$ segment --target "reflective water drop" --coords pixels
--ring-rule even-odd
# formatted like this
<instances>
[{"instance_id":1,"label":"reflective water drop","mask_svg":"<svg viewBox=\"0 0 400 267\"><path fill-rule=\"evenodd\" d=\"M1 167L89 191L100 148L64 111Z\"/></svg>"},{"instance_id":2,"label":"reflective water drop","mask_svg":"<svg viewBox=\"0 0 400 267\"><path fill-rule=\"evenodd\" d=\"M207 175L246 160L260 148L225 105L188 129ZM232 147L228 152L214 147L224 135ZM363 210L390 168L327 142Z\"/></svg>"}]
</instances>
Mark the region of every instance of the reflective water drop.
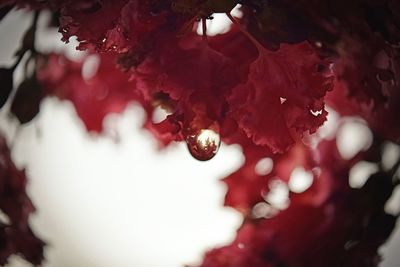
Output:
<instances>
[{"instance_id":1,"label":"reflective water drop","mask_svg":"<svg viewBox=\"0 0 400 267\"><path fill-rule=\"evenodd\" d=\"M201 161L205 161L209 160L215 156L218 151L220 144L220 138L219 134L214 131L210 129L202 129L190 135L186 138L187 145L190 153L196 159Z\"/></svg>"}]
</instances>

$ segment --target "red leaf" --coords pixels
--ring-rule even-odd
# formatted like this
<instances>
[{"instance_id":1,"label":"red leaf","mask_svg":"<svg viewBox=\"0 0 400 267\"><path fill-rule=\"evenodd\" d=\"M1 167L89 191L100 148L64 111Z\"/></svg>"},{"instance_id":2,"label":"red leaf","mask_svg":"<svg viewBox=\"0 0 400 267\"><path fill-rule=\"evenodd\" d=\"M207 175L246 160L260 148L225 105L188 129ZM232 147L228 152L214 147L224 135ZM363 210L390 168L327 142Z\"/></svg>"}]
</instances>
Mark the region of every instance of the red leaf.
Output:
<instances>
[{"instance_id":1,"label":"red leaf","mask_svg":"<svg viewBox=\"0 0 400 267\"><path fill-rule=\"evenodd\" d=\"M331 89L332 77L328 77L318 71L318 65L323 63L308 43L304 43L297 45L282 45L278 51L272 53L259 45L259 57L251 64L247 83L235 87L229 101L233 116L237 121L239 126L251 137L255 144L269 147L274 153L278 152L282 153L293 144L294 138L298 138L305 131L312 133L325 121L327 113L324 109L322 100L326 92ZM320 112L314 116L312 112Z\"/></svg>"}]
</instances>

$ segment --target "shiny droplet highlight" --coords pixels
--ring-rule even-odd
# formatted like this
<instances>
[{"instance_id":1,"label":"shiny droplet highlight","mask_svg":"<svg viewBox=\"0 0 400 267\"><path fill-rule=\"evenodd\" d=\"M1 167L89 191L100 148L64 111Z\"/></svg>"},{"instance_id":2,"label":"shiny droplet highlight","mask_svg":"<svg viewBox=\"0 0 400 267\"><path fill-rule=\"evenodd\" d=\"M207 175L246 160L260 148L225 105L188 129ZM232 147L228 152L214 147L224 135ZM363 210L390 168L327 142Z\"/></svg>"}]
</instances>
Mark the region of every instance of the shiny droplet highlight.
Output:
<instances>
[{"instance_id":1,"label":"shiny droplet highlight","mask_svg":"<svg viewBox=\"0 0 400 267\"><path fill-rule=\"evenodd\" d=\"M210 129L202 129L190 135L186 138L187 145L190 153L195 159L202 161L206 161L211 159L215 156L218 151L220 144L220 138L219 134L214 131Z\"/></svg>"}]
</instances>

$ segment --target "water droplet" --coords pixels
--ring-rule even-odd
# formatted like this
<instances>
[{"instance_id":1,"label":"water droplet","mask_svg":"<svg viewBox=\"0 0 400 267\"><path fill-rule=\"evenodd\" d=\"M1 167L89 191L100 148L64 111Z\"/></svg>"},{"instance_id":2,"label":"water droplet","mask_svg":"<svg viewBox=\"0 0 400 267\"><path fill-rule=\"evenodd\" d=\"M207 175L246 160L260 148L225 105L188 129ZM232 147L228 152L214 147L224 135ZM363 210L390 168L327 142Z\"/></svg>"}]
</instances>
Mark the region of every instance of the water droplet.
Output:
<instances>
[{"instance_id":1,"label":"water droplet","mask_svg":"<svg viewBox=\"0 0 400 267\"><path fill-rule=\"evenodd\" d=\"M220 144L220 135L213 130L209 129L202 129L198 131L188 135L186 139L187 144L190 154L196 159L201 161L205 161L209 160L215 156L218 151Z\"/></svg>"}]
</instances>

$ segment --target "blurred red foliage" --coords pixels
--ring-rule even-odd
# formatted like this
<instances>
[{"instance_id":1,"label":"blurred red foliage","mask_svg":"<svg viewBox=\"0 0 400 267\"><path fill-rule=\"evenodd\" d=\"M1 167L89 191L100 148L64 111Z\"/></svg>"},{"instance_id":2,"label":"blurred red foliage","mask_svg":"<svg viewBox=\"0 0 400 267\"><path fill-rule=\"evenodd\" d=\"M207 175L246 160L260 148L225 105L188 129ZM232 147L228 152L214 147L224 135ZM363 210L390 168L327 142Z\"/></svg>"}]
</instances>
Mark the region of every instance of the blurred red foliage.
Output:
<instances>
[{"instance_id":1,"label":"blurred red foliage","mask_svg":"<svg viewBox=\"0 0 400 267\"><path fill-rule=\"evenodd\" d=\"M130 101L140 102L148 115L143 127L151 131L162 147L173 141L184 141L190 135L203 129L211 129L219 133L223 142L242 146L245 162L238 170L223 179L228 188L224 204L241 212L245 219L232 244L212 250L205 255L203 266L376 266L379 261L377 250L390 234L398 217L384 213L384 205L397 184L393 170L376 172L361 189L352 189L348 184L350 170L359 160L371 160L379 165L383 140L400 142L399 99L400 65L398 44L400 40L400 7L396 0L316 1L288 1L235 0L212 1L178 0L58 1L8 0L0 2L1 14L6 14L12 6L50 11L57 20L65 43L73 36L79 41L78 49L89 51L80 61L73 61L60 54L41 54L32 47L26 47L19 52L20 59L28 51L36 66L34 77L26 77L26 81L35 81L39 94L22 94L10 110L24 123L31 120L38 111L38 101L44 96L52 95L71 101L88 131L102 132L104 117L110 113L123 111ZM335 140L317 140L315 148L304 143L325 121L328 115L326 103L342 116L358 116L366 120L374 135L374 142L369 151L360 153L348 161L338 154ZM313 176L312 186L302 194L290 193L290 205L282 211L272 207L273 213L258 217L253 215L256 204L269 204L265 197L270 190L270 182L277 179L287 184L293 172L298 166ZM206 36L206 20L212 19L212 13L226 13L233 23L225 34ZM1 249L3 263L10 253L20 252L34 264L41 260L30 255L43 244L31 236L38 246L31 246L32 250L18 247ZM255 167L265 157L274 162L269 173L258 174ZM152 122L152 114L159 106L170 114L160 123ZM82 71L90 58L99 60L94 72L87 78ZM243 17L234 19L229 13L239 2ZM10 85L10 68L3 68L1 80ZM8 214L7 207L2 207L13 223L22 220L30 236L25 219L15 218ZM4 165L5 170L16 169L8 157ZM1 95L2 103L6 101L11 91L7 88ZM194 28L203 25L203 36L196 34ZM31 98L35 100L30 109L24 109ZM21 239L8 237L4 240L13 243Z\"/></svg>"}]
</instances>

